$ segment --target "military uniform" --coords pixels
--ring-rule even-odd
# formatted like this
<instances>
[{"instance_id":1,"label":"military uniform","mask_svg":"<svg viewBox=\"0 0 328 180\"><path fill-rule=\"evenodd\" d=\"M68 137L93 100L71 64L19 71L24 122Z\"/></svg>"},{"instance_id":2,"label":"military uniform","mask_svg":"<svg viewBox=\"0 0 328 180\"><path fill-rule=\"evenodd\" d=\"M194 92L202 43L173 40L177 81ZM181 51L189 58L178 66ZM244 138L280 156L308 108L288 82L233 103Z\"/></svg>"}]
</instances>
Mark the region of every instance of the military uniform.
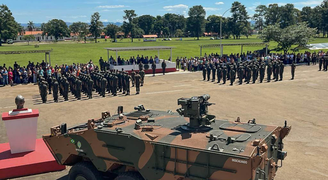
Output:
<instances>
[{"instance_id":1,"label":"military uniform","mask_svg":"<svg viewBox=\"0 0 328 180\"><path fill-rule=\"evenodd\" d=\"M101 94L100 95L104 97L105 97L106 89L107 85L107 81L106 78L102 78L101 81Z\"/></svg>"},{"instance_id":2,"label":"military uniform","mask_svg":"<svg viewBox=\"0 0 328 180\"><path fill-rule=\"evenodd\" d=\"M253 70L252 76L253 74L252 81L254 83L255 83L258 77L258 69L257 65L253 65L252 72Z\"/></svg>"},{"instance_id":3,"label":"military uniform","mask_svg":"<svg viewBox=\"0 0 328 180\"><path fill-rule=\"evenodd\" d=\"M230 85L232 86L234 82L235 81L236 73L235 69L232 67L230 67Z\"/></svg>"},{"instance_id":4,"label":"military uniform","mask_svg":"<svg viewBox=\"0 0 328 180\"><path fill-rule=\"evenodd\" d=\"M44 103L46 103L47 99L47 86L45 82L42 82L40 88L41 96L43 104Z\"/></svg>"},{"instance_id":5,"label":"military uniform","mask_svg":"<svg viewBox=\"0 0 328 180\"><path fill-rule=\"evenodd\" d=\"M296 66L294 63L295 62L292 62L291 67L291 76L292 76L291 80L295 79L294 78Z\"/></svg>"},{"instance_id":6,"label":"military uniform","mask_svg":"<svg viewBox=\"0 0 328 180\"><path fill-rule=\"evenodd\" d=\"M283 61L282 63L281 61L279 70L280 76L280 81L284 80L283 79L284 65Z\"/></svg>"},{"instance_id":7,"label":"military uniform","mask_svg":"<svg viewBox=\"0 0 328 180\"><path fill-rule=\"evenodd\" d=\"M141 70L139 73L139 74L141 78L140 81L142 87L144 83L144 81L145 74L144 70Z\"/></svg>"},{"instance_id":8,"label":"military uniform","mask_svg":"<svg viewBox=\"0 0 328 180\"><path fill-rule=\"evenodd\" d=\"M319 71L321 71L323 62L323 57L319 58Z\"/></svg>"},{"instance_id":9,"label":"military uniform","mask_svg":"<svg viewBox=\"0 0 328 180\"><path fill-rule=\"evenodd\" d=\"M59 85L57 81L55 79L53 82L53 87L52 85L53 90L53 94L54 102L58 102L58 91Z\"/></svg>"},{"instance_id":10,"label":"military uniform","mask_svg":"<svg viewBox=\"0 0 328 180\"><path fill-rule=\"evenodd\" d=\"M126 95L130 95L130 76L127 74L125 74L125 79L126 91Z\"/></svg>"},{"instance_id":11,"label":"military uniform","mask_svg":"<svg viewBox=\"0 0 328 180\"><path fill-rule=\"evenodd\" d=\"M140 92L140 84L141 76L137 73L135 76L136 90L136 94L139 94Z\"/></svg>"},{"instance_id":12,"label":"military uniform","mask_svg":"<svg viewBox=\"0 0 328 180\"><path fill-rule=\"evenodd\" d=\"M222 72L222 76L223 84L227 83L226 82L227 76L227 70L226 66L223 66Z\"/></svg>"},{"instance_id":13,"label":"military uniform","mask_svg":"<svg viewBox=\"0 0 328 180\"><path fill-rule=\"evenodd\" d=\"M131 75L132 88L133 86L134 88L135 80L135 71L132 70Z\"/></svg>"},{"instance_id":14,"label":"military uniform","mask_svg":"<svg viewBox=\"0 0 328 180\"><path fill-rule=\"evenodd\" d=\"M116 74L113 74L113 81L112 90L112 94L113 96L117 96L117 92L118 78Z\"/></svg>"},{"instance_id":15,"label":"military uniform","mask_svg":"<svg viewBox=\"0 0 328 180\"><path fill-rule=\"evenodd\" d=\"M244 66L242 65L240 65L238 71L239 84L241 85L243 83L244 73Z\"/></svg>"},{"instance_id":16,"label":"military uniform","mask_svg":"<svg viewBox=\"0 0 328 180\"><path fill-rule=\"evenodd\" d=\"M222 69L220 65L218 65L217 68L217 75L218 83L220 83L222 76ZM204 73L204 72L203 71L203 73ZM205 73L206 75L206 72Z\"/></svg>"},{"instance_id":17,"label":"military uniform","mask_svg":"<svg viewBox=\"0 0 328 180\"><path fill-rule=\"evenodd\" d=\"M272 69L272 65L273 64L269 63L267 69L267 82L270 82L271 81Z\"/></svg>"},{"instance_id":18,"label":"military uniform","mask_svg":"<svg viewBox=\"0 0 328 180\"><path fill-rule=\"evenodd\" d=\"M206 80L206 66L205 63L202 67L203 82L204 81Z\"/></svg>"},{"instance_id":19,"label":"military uniform","mask_svg":"<svg viewBox=\"0 0 328 180\"><path fill-rule=\"evenodd\" d=\"M92 99L92 94L94 81L90 78L89 77L88 84L88 98L91 99Z\"/></svg>"},{"instance_id":20,"label":"military uniform","mask_svg":"<svg viewBox=\"0 0 328 180\"><path fill-rule=\"evenodd\" d=\"M163 75L165 75L166 67L166 63L164 59L162 63L163 64L161 64L163 72Z\"/></svg>"},{"instance_id":21,"label":"military uniform","mask_svg":"<svg viewBox=\"0 0 328 180\"><path fill-rule=\"evenodd\" d=\"M76 81L76 97L79 101L81 98L82 85L82 81L78 79Z\"/></svg>"},{"instance_id":22,"label":"military uniform","mask_svg":"<svg viewBox=\"0 0 328 180\"><path fill-rule=\"evenodd\" d=\"M260 66L260 83L262 83L265 75L265 65L263 62Z\"/></svg>"},{"instance_id":23,"label":"military uniform","mask_svg":"<svg viewBox=\"0 0 328 180\"><path fill-rule=\"evenodd\" d=\"M151 67L152 69L153 76L155 76L156 69L156 65L155 62L153 62Z\"/></svg>"},{"instance_id":24,"label":"military uniform","mask_svg":"<svg viewBox=\"0 0 328 180\"><path fill-rule=\"evenodd\" d=\"M216 75L215 77L216 71L216 67L213 63L212 66L212 82L215 82Z\"/></svg>"},{"instance_id":25,"label":"military uniform","mask_svg":"<svg viewBox=\"0 0 328 180\"><path fill-rule=\"evenodd\" d=\"M210 80L211 68L209 64L207 66L207 81L209 81Z\"/></svg>"}]
</instances>

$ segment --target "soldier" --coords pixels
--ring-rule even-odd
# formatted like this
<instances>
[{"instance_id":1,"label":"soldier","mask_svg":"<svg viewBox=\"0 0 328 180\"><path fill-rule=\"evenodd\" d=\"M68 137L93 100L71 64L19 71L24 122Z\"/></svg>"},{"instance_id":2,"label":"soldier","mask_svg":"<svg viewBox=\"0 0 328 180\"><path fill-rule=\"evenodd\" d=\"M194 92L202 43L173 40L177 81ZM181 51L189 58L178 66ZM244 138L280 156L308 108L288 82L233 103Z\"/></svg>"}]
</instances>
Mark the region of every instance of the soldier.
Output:
<instances>
[{"instance_id":1,"label":"soldier","mask_svg":"<svg viewBox=\"0 0 328 180\"><path fill-rule=\"evenodd\" d=\"M247 65L246 68L245 72L246 70L246 84L249 84L251 78L251 74L252 70L251 69L251 65Z\"/></svg>"},{"instance_id":2,"label":"soldier","mask_svg":"<svg viewBox=\"0 0 328 180\"><path fill-rule=\"evenodd\" d=\"M57 81L57 80L54 79L53 82L53 87L52 85L53 91L54 102L58 102L58 91L59 85Z\"/></svg>"},{"instance_id":3,"label":"soldier","mask_svg":"<svg viewBox=\"0 0 328 180\"><path fill-rule=\"evenodd\" d=\"M144 66L142 62L140 62L139 65L139 71L143 70Z\"/></svg>"},{"instance_id":4,"label":"soldier","mask_svg":"<svg viewBox=\"0 0 328 180\"><path fill-rule=\"evenodd\" d=\"M222 73L223 77L222 75L223 84L227 83L226 82L227 74L227 69L225 65L224 64L222 71Z\"/></svg>"},{"instance_id":5,"label":"soldier","mask_svg":"<svg viewBox=\"0 0 328 180\"><path fill-rule=\"evenodd\" d=\"M218 65L217 68L217 75L218 83L220 83L222 76L222 69L220 65ZM204 72L203 71L203 73L204 73ZM206 72L205 73L206 75Z\"/></svg>"},{"instance_id":6,"label":"soldier","mask_svg":"<svg viewBox=\"0 0 328 180\"><path fill-rule=\"evenodd\" d=\"M141 86L143 86L144 82L145 73L144 70L141 70L139 73L139 74L141 78L141 82L140 80Z\"/></svg>"},{"instance_id":7,"label":"soldier","mask_svg":"<svg viewBox=\"0 0 328 180\"><path fill-rule=\"evenodd\" d=\"M202 71L203 75L202 73L203 77L203 81L207 80L206 79L206 66L204 63L202 66Z\"/></svg>"},{"instance_id":8,"label":"soldier","mask_svg":"<svg viewBox=\"0 0 328 180\"><path fill-rule=\"evenodd\" d=\"M99 60L99 64L102 72L103 71L105 70L105 67L104 64L105 66L104 61L101 56Z\"/></svg>"},{"instance_id":9,"label":"soldier","mask_svg":"<svg viewBox=\"0 0 328 180\"><path fill-rule=\"evenodd\" d=\"M63 87L64 87L63 92L64 100L67 101L68 101L68 96L69 88L69 84L66 78L64 78Z\"/></svg>"},{"instance_id":10,"label":"soldier","mask_svg":"<svg viewBox=\"0 0 328 180\"><path fill-rule=\"evenodd\" d=\"M48 76L47 79L48 84L49 94L51 94L52 84L52 80L51 76Z\"/></svg>"},{"instance_id":11,"label":"soldier","mask_svg":"<svg viewBox=\"0 0 328 180\"><path fill-rule=\"evenodd\" d=\"M252 72L253 70L252 76L253 74L252 80L253 85L256 81L258 77L258 69L257 65L253 65Z\"/></svg>"},{"instance_id":12,"label":"soldier","mask_svg":"<svg viewBox=\"0 0 328 180\"><path fill-rule=\"evenodd\" d=\"M278 81L282 81L283 77L284 68L284 64L281 60L280 65L279 71L280 75L280 80Z\"/></svg>"},{"instance_id":13,"label":"soldier","mask_svg":"<svg viewBox=\"0 0 328 180\"><path fill-rule=\"evenodd\" d=\"M294 78L296 66L294 63L294 60L291 65L291 76L292 76L291 80L295 79Z\"/></svg>"},{"instance_id":14,"label":"soldier","mask_svg":"<svg viewBox=\"0 0 328 180\"><path fill-rule=\"evenodd\" d=\"M207 66L207 81L209 81L210 80L211 68L209 63Z\"/></svg>"},{"instance_id":15,"label":"soldier","mask_svg":"<svg viewBox=\"0 0 328 180\"><path fill-rule=\"evenodd\" d=\"M113 79L112 90L112 94L113 96L117 96L117 91L118 79L117 74L113 74Z\"/></svg>"},{"instance_id":16,"label":"soldier","mask_svg":"<svg viewBox=\"0 0 328 180\"><path fill-rule=\"evenodd\" d=\"M215 82L216 75L215 77L216 72L216 68L215 64L212 64L212 82Z\"/></svg>"},{"instance_id":17,"label":"soldier","mask_svg":"<svg viewBox=\"0 0 328 180\"><path fill-rule=\"evenodd\" d=\"M324 69L322 70L327 71L328 65L328 56L324 57L323 55L324 60L323 58L324 64Z\"/></svg>"},{"instance_id":18,"label":"soldier","mask_svg":"<svg viewBox=\"0 0 328 180\"><path fill-rule=\"evenodd\" d=\"M100 95L104 97L105 97L106 89L107 85L107 81L106 78L103 77L101 80L101 91Z\"/></svg>"},{"instance_id":19,"label":"soldier","mask_svg":"<svg viewBox=\"0 0 328 180\"><path fill-rule=\"evenodd\" d=\"M232 86L235 80L236 75L236 71L235 70L231 65L230 70L230 85Z\"/></svg>"},{"instance_id":20,"label":"soldier","mask_svg":"<svg viewBox=\"0 0 328 180\"><path fill-rule=\"evenodd\" d=\"M153 76L155 76L156 69L156 65L155 61L153 61L151 66L152 70Z\"/></svg>"},{"instance_id":21,"label":"soldier","mask_svg":"<svg viewBox=\"0 0 328 180\"><path fill-rule=\"evenodd\" d=\"M45 82L41 82L40 90L41 94L42 102L45 103L46 103L47 99L47 86Z\"/></svg>"},{"instance_id":22,"label":"soldier","mask_svg":"<svg viewBox=\"0 0 328 180\"><path fill-rule=\"evenodd\" d=\"M139 94L140 92L140 81L141 77L137 71L135 76L136 88L136 94Z\"/></svg>"},{"instance_id":23,"label":"soldier","mask_svg":"<svg viewBox=\"0 0 328 180\"><path fill-rule=\"evenodd\" d=\"M323 62L323 56L320 58L319 56L319 71L321 71Z\"/></svg>"},{"instance_id":24,"label":"soldier","mask_svg":"<svg viewBox=\"0 0 328 180\"><path fill-rule=\"evenodd\" d=\"M93 82L92 78L89 78L88 81L88 85L87 83L88 89L88 98L91 99L92 99L92 95L94 80Z\"/></svg>"},{"instance_id":25,"label":"soldier","mask_svg":"<svg viewBox=\"0 0 328 180\"><path fill-rule=\"evenodd\" d=\"M269 63L267 69L267 82L270 82L271 81L272 69L272 65L273 64Z\"/></svg>"},{"instance_id":26,"label":"soldier","mask_svg":"<svg viewBox=\"0 0 328 180\"><path fill-rule=\"evenodd\" d=\"M163 72L163 75L165 75L166 63L164 59L162 63L163 64L161 64Z\"/></svg>"},{"instance_id":27,"label":"soldier","mask_svg":"<svg viewBox=\"0 0 328 180\"><path fill-rule=\"evenodd\" d=\"M135 77L135 72L132 68L131 75L132 87L134 87Z\"/></svg>"},{"instance_id":28,"label":"soldier","mask_svg":"<svg viewBox=\"0 0 328 180\"><path fill-rule=\"evenodd\" d=\"M244 66L241 64L239 67L238 71L239 85L242 85L244 76Z\"/></svg>"},{"instance_id":29,"label":"soldier","mask_svg":"<svg viewBox=\"0 0 328 180\"><path fill-rule=\"evenodd\" d=\"M122 73L120 72L118 73L117 74L118 82L118 86L119 92L122 92L122 85L123 87L122 81L123 77L122 79Z\"/></svg>"},{"instance_id":30,"label":"soldier","mask_svg":"<svg viewBox=\"0 0 328 180\"><path fill-rule=\"evenodd\" d=\"M275 75L274 73L275 77L274 76L276 82L277 80L278 82L278 77L279 79L278 75L280 74L280 66L278 62L275 62L274 67L275 71Z\"/></svg>"},{"instance_id":31,"label":"soldier","mask_svg":"<svg viewBox=\"0 0 328 180\"><path fill-rule=\"evenodd\" d=\"M129 95L130 95L130 77L126 72L125 77L126 91L126 96Z\"/></svg>"},{"instance_id":32,"label":"soldier","mask_svg":"<svg viewBox=\"0 0 328 180\"><path fill-rule=\"evenodd\" d=\"M79 101L81 98L82 83L81 80L77 79L76 82L76 93L75 91L76 97Z\"/></svg>"},{"instance_id":33,"label":"soldier","mask_svg":"<svg viewBox=\"0 0 328 180\"><path fill-rule=\"evenodd\" d=\"M260 83L262 83L264 78L265 72L265 65L266 64L262 63L260 65Z\"/></svg>"}]
</instances>

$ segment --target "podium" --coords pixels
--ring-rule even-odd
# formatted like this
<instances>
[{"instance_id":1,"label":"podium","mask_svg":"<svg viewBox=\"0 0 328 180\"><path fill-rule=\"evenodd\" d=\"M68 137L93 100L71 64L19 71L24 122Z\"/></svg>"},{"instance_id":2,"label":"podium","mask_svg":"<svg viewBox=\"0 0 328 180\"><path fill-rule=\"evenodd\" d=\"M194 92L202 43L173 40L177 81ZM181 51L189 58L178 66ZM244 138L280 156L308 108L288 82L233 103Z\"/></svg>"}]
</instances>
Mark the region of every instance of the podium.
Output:
<instances>
[{"instance_id":1,"label":"podium","mask_svg":"<svg viewBox=\"0 0 328 180\"><path fill-rule=\"evenodd\" d=\"M6 112L2 114L2 120L4 121L6 129L7 129L7 136L9 141L10 149L12 154L25 152L34 151L35 150L37 131L37 122L39 115L39 111L25 108L21 109L16 109L12 111Z\"/></svg>"},{"instance_id":2,"label":"podium","mask_svg":"<svg viewBox=\"0 0 328 180\"><path fill-rule=\"evenodd\" d=\"M24 176L56 171L64 170L66 167L57 163L57 162L42 139L37 139L37 123L39 115L39 111L34 109L22 108L25 102L23 96L17 96L15 100L17 107L18 108L11 111L2 113L2 120L5 124L6 130L9 143L0 144L0 179L5 179Z\"/></svg>"}]
</instances>

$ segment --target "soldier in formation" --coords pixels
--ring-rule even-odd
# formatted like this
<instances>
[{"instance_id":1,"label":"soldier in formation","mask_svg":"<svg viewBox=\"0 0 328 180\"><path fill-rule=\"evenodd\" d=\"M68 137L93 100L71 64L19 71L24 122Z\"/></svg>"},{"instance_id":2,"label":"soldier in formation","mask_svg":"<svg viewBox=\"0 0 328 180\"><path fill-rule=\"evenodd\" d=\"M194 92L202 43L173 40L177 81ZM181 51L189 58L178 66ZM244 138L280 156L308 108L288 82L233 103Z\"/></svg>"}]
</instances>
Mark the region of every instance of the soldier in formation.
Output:
<instances>
[{"instance_id":1,"label":"soldier in formation","mask_svg":"<svg viewBox=\"0 0 328 180\"><path fill-rule=\"evenodd\" d=\"M204 63L202 66L203 69L202 74L203 80L209 81L212 72L212 81L215 81L215 73L217 76L217 82L219 83L223 80L222 84L225 84L227 80L230 80L230 86L236 81L236 75L240 86L244 81L247 85L251 82L255 84L258 79L261 84L265 77L265 72L267 76L267 82L270 82L273 73L273 80L278 81L283 81L283 75L285 66L283 61L277 60L272 60L268 59L266 63L262 60L258 61L254 60L250 61L237 62L232 61L227 63L219 62L213 63L209 62L208 64ZM295 64L291 65L293 75L295 72Z\"/></svg>"}]
</instances>

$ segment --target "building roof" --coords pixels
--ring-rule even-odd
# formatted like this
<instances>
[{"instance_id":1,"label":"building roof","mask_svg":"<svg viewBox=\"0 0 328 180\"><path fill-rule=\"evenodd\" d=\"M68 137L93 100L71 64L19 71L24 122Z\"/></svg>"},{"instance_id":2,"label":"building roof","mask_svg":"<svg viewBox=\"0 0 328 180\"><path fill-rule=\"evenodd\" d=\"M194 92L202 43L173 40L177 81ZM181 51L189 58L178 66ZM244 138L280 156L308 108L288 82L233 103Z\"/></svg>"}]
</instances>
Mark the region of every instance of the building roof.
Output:
<instances>
[{"instance_id":1,"label":"building roof","mask_svg":"<svg viewBox=\"0 0 328 180\"><path fill-rule=\"evenodd\" d=\"M166 50L171 49L175 47L165 46L145 46L143 47L122 47L108 48L104 48L111 51L131 51L146 50L159 50L168 49Z\"/></svg>"},{"instance_id":2,"label":"building roof","mask_svg":"<svg viewBox=\"0 0 328 180\"><path fill-rule=\"evenodd\" d=\"M242 46L240 45L247 46L255 46L268 45L268 43L234 43L232 44L222 44L222 46ZM220 47L220 44L208 44L204 45L198 45L202 48L207 47Z\"/></svg>"},{"instance_id":3,"label":"building roof","mask_svg":"<svg viewBox=\"0 0 328 180\"><path fill-rule=\"evenodd\" d=\"M159 36L155 35L143 35L143 38L157 38Z\"/></svg>"},{"instance_id":4,"label":"building roof","mask_svg":"<svg viewBox=\"0 0 328 180\"><path fill-rule=\"evenodd\" d=\"M44 31L24 31L24 35L41 35L43 32Z\"/></svg>"}]
</instances>

